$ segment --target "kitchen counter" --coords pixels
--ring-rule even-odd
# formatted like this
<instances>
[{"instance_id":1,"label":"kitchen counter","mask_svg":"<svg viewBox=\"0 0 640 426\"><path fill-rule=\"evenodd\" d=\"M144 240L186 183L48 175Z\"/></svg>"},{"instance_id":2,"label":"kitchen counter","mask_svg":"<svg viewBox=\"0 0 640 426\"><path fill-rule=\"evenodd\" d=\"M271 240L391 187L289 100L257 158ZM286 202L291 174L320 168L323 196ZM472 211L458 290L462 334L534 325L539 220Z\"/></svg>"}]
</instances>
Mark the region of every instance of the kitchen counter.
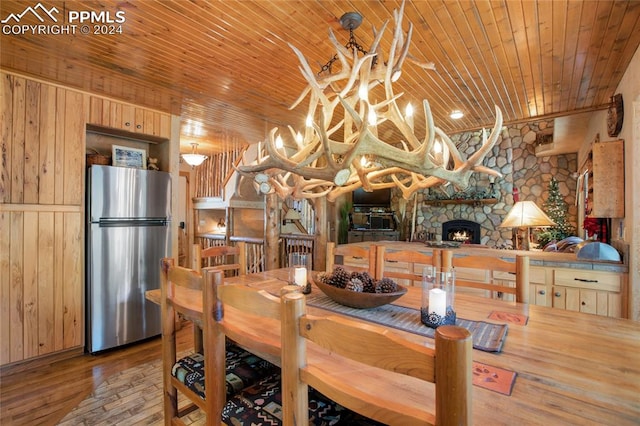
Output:
<instances>
[{"instance_id":1,"label":"kitchen counter","mask_svg":"<svg viewBox=\"0 0 640 426\"><path fill-rule=\"evenodd\" d=\"M628 265L621 262L597 261L578 259L575 253L566 253L535 251L504 250L489 248L485 246L469 244L465 244L457 248L449 248L454 252L454 256L467 254L470 255L493 256L505 259L515 259L516 255L525 255L529 256L531 266L545 266L559 268L566 268L603 271L621 273L628 273ZM423 242L378 241L374 243L378 245L383 245L389 249L406 250L414 250L427 253L432 253L433 247L426 246ZM361 242L352 244L355 246L368 246L372 242Z\"/></svg>"},{"instance_id":2,"label":"kitchen counter","mask_svg":"<svg viewBox=\"0 0 640 426\"><path fill-rule=\"evenodd\" d=\"M516 255L528 256L530 265L529 284L529 304L612 317L625 318L630 317L629 304L628 265L618 262L578 259L575 253L559 253L536 251L499 250L480 245L467 244L456 248L451 248L454 258L470 255L493 257L515 262ZM404 250L421 252L429 254L435 249L427 246L422 242L409 242L379 241L374 243L370 242L353 243L346 246L368 246L372 244L385 247L387 251ZM480 268L463 268L459 272L464 279L479 282L490 280L496 280L506 285L513 285L513 276L496 273L489 276ZM500 298L504 296L498 293L491 297ZM403 268L400 264L388 267Z\"/></svg>"}]
</instances>

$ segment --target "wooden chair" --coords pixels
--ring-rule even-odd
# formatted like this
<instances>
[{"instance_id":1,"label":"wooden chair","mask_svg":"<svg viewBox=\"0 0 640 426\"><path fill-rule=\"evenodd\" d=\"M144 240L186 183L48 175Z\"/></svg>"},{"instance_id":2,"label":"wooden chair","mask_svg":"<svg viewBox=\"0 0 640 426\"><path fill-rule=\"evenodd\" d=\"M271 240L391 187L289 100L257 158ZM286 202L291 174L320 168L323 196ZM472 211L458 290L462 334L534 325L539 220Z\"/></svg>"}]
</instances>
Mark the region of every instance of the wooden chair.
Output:
<instances>
[{"instance_id":1,"label":"wooden chair","mask_svg":"<svg viewBox=\"0 0 640 426\"><path fill-rule=\"evenodd\" d=\"M162 344L163 358L163 384L164 388L163 397L165 425L169 425L181 422L180 418L189 412L199 408L205 412L207 416L218 412L220 401L216 398L204 399L171 373L178 360L176 347L175 316L179 313L188 318L194 318L198 315L186 304L187 300L176 298L176 287L182 287L188 291L192 292L193 298L200 298L205 311L215 308L214 297L214 285L222 281L222 271L209 271L203 276L194 270L176 266L173 259L166 258L162 260L161 281ZM211 389L215 388L214 384L217 379L214 369L204 369L204 377L205 387ZM215 326L213 317L204 315L201 325L205 334L212 334ZM214 348L207 348L203 355L205 365L215 365L216 355ZM181 411L178 410L178 392L186 396L191 403Z\"/></svg>"},{"instance_id":2,"label":"wooden chair","mask_svg":"<svg viewBox=\"0 0 640 426\"><path fill-rule=\"evenodd\" d=\"M246 252L246 247L245 242L239 241L233 246L224 245L220 246L214 246L204 249L198 244L193 244L192 257L192 268L197 271L201 270L203 266L210 267L217 267L217 269L225 271L225 276L240 275L246 275L247 271ZM233 256L233 260L229 259Z\"/></svg>"},{"instance_id":3,"label":"wooden chair","mask_svg":"<svg viewBox=\"0 0 640 426\"><path fill-rule=\"evenodd\" d=\"M223 271L215 268L204 268L201 275L194 270L173 266L173 259L162 259L162 309L163 331L162 341L165 425L184 424L180 418L199 407L206 414L206 425L220 425L227 398L231 399L244 388L253 386L267 377L277 377L278 385L280 380L279 368L242 348L237 342L241 341L243 346L251 347L251 343L255 340L264 340L264 336L253 340L242 331L242 325L231 326L224 322L223 303L235 308L259 313L259 318L276 318L279 327L280 299L269 295L265 292L242 286L223 286ZM204 334L204 347L202 353L194 353L177 360L176 347L176 338L173 319L176 313L181 313L188 318L201 318L201 324ZM185 407L178 409L178 391L191 402ZM202 316L194 310L199 298L202 308ZM176 297L175 286L184 287L179 297ZM276 337L274 347L278 347L279 333L275 332ZM279 358L279 353L269 355L271 359ZM225 338L232 335L234 341Z\"/></svg>"},{"instance_id":4,"label":"wooden chair","mask_svg":"<svg viewBox=\"0 0 640 426\"><path fill-rule=\"evenodd\" d=\"M225 400L226 388L225 352L219 349L224 347L228 337L241 347L277 362L280 357L280 352L274 352L269 348L278 347L279 330L281 313L281 307L280 298L271 295L263 290L258 290L242 285L216 285L213 302L216 306L212 312L215 320L213 327L206 329L204 334L205 352L211 351L215 354L213 358L214 390L213 395L217 400L214 406L216 410L212 419L223 419L226 424L234 423L228 417L233 417L234 407L241 404L232 396L227 404ZM260 321L275 320L273 336L251 336L247 334L246 329L242 324L226 317L225 312L234 309L242 312L251 314ZM270 375L270 385L280 390L280 375L278 371ZM223 408L225 412L226 419L223 418ZM249 408L243 406L242 411ZM267 343L270 337L271 345Z\"/></svg>"},{"instance_id":5,"label":"wooden chair","mask_svg":"<svg viewBox=\"0 0 640 426\"><path fill-rule=\"evenodd\" d=\"M241 275L246 275L246 247L244 242L237 242L236 246L214 246L203 249L200 244L193 244L192 249L192 269L200 272L204 266L209 267L216 267L216 269L224 271L224 276ZM194 345L197 351L201 351L203 346L203 338L201 328L195 323L193 328L194 334Z\"/></svg>"},{"instance_id":6,"label":"wooden chair","mask_svg":"<svg viewBox=\"0 0 640 426\"><path fill-rule=\"evenodd\" d=\"M283 406L284 410L283 425L307 425L307 388L311 386L334 401L352 410L382 423L396 425L423 424L452 425L468 425L472 423L472 339L469 330L455 326L441 326L436 330L435 350L405 339L385 328L337 316L321 317L306 315L305 297L298 293L291 293L283 296L282 344ZM334 354L377 368L435 383L435 398L429 393L419 396L425 400L424 411L411 410L392 393L380 393L378 374L373 373L367 376L366 385L356 385L357 381L350 380L348 372L350 367L341 368L334 362L325 360L334 358ZM328 351L326 356L307 357L307 341L315 343ZM355 367L352 374L359 376L363 374L362 370ZM336 369L347 371L347 374L336 374ZM310 359L324 360L314 364ZM339 364L345 362L334 360Z\"/></svg>"},{"instance_id":7,"label":"wooden chair","mask_svg":"<svg viewBox=\"0 0 640 426\"><path fill-rule=\"evenodd\" d=\"M375 277L376 271L376 252L377 246L372 244L367 247L363 247L350 245L337 245L333 242L327 242L326 272L332 272L336 266L343 266L347 271L368 272L371 277Z\"/></svg>"},{"instance_id":8,"label":"wooden chair","mask_svg":"<svg viewBox=\"0 0 640 426\"><path fill-rule=\"evenodd\" d=\"M216 267L216 269L224 271L224 276L239 275L246 275L246 247L244 242L239 242L234 246L214 246L203 249L200 244L193 244L192 249L192 269L196 271L201 272L203 265L207 267ZM193 328L194 334L194 344L196 351L201 351L203 346L202 329L195 323Z\"/></svg>"},{"instance_id":9,"label":"wooden chair","mask_svg":"<svg viewBox=\"0 0 640 426\"><path fill-rule=\"evenodd\" d=\"M432 254L423 253L413 250L390 250L384 246L378 246L376 250L376 273L375 278L379 280L385 277L391 278L402 285L411 285L420 287L422 284L422 272L423 266L430 265L441 267L442 257L441 250L437 249L433 250Z\"/></svg>"},{"instance_id":10,"label":"wooden chair","mask_svg":"<svg viewBox=\"0 0 640 426\"><path fill-rule=\"evenodd\" d=\"M216 287L218 300L224 307L224 314L220 307L216 312L217 321L213 336L209 336L204 340L217 348L223 344L226 338L230 338L239 345L268 359L274 357L279 361L287 349L283 346L275 353L272 348L278 348L281 343L281 335L280 331L282 310L281 299L273 296L262 290L258 290L242 285L225 285ZM279 371L255 384L230 397L223 408L222 419L223 423L231 425L246 424L289 424L280 422L283 401L281 381L281 375ZM307 418L314 419L305 425L325 425L339 417L347 425L354 414L313 390L309 390L307 398L313 402L307 410ZM248 335L246 321L274 321L271 333L258 336ZM222 353L216 351L218 355L216 359L217 386L223 382L224 360ZM281 290L281 294L294 293L299 294L299 286L284 286ZM244 315L236 317L230 314L232 310L241 311ZM214 395L220 395L224 389L218 388Z\"/></svg>"},{"instance_id":11,"label":"wooden chair","mask_svg":"<svg viewBox=\"0 0 640 426\"><path fill-rule=\"evenodd\" d=\"M506 260L491 256L468 255L450 250L442 250L442 268L454 267L456 271L455 282L456 288L462 287L470 290L471 293L493 298L502 298L503 294L511 294L518 303L529 303L529 256L516 255L515 262Z\"/></svg>"}]
</instances>

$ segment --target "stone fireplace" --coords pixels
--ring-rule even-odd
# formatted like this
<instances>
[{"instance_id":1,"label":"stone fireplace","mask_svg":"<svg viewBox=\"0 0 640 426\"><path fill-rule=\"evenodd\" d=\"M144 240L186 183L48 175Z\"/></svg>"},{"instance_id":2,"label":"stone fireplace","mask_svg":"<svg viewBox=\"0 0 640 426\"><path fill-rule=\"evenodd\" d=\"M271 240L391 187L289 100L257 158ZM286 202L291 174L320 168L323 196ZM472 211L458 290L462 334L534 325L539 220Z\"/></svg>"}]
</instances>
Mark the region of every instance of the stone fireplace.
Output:
<instances>
[{"instance_id":1,"label":"stone fireplace","mask_svg":"<svg viewBox=\"0 0 640 426\"><path fill-rule=\"evenodd\" d=\"M467 220L459 219L449 221L442 223L442 241L458 241L463 243L476 244L481 244L481 227L479 223Z\"/></svg>"}]
</instances>

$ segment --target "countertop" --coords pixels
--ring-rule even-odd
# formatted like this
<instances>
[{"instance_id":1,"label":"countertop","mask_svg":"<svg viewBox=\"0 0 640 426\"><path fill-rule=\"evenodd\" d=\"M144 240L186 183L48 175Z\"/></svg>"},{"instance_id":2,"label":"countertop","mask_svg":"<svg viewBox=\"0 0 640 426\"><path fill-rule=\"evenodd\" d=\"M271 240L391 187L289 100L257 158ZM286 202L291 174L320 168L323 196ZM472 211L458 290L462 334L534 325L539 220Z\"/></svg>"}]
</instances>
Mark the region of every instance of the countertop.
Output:
<instances>
[{"instance_id":1,"label":"countertop","mask_svg":"<svg viewBox=\"0 0 640 426\"><path fill-rule=\"evenodd\" d=\"M465 244L457 248L450 248L454 252L454 256L467 254L470 255L493 256L505 259L515 259L515 255L527 255L530 259L530 265L535 266L542 266L605 271L623 273L628 273L628 266L621 262L597 261L578 259L575 253L566 253L535 251L507 250L494 249L479 245ZM429 253L433 250L433 247L429 247L422 242L379 241L374 244L385 246L390 249L414 250ZM350 243L350 245L364 246L368 246L371 242Z\"/></svg>"}]
</instances>

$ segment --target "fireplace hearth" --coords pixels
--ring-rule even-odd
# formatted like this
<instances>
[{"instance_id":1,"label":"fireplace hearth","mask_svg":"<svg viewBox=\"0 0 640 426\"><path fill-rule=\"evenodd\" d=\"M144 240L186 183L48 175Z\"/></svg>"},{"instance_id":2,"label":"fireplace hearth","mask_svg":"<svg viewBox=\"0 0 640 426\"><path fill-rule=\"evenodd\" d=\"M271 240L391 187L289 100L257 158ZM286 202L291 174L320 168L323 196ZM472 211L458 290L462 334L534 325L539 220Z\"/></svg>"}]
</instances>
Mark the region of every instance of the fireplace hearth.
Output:
<instances>
[{"instance_id":1,"label":"fireplace hearth","mask_svg":"<svg viewBox=\"0 0 640 426\"><path fill-rule=\"evenodd\" d=\"M479 223L467 220L460 219L458 220L453 220L442 223L442 241L456 241L461 242L464 244L480 244L480 230L481 228Z\"/></svg>"}]
</instances>

